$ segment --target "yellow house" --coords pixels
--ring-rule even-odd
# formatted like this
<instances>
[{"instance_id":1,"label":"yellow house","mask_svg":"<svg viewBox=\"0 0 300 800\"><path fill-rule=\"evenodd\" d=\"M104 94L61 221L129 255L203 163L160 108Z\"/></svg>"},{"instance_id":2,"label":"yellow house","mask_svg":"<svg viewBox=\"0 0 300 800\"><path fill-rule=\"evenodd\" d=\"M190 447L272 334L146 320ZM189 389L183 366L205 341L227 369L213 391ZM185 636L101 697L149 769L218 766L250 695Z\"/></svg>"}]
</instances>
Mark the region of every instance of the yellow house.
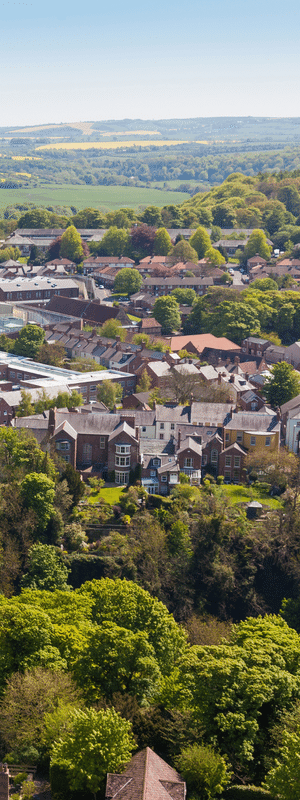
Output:
<instances>
[{"instance_id":1,"label":"yellow house","mask_svg":"<svg viewBox=\"0 0 300 800\"><path fill-rule=\"evenodd\" d=\"M223 441L224 449L236 443L250 453L256 451L267 449L271 451L278 451L280 443L280 422L276 414L270 411L262 411L255 412L232 412L229 422L224 426L223 433L224 438Z\"/></svg>"}]
</instances>

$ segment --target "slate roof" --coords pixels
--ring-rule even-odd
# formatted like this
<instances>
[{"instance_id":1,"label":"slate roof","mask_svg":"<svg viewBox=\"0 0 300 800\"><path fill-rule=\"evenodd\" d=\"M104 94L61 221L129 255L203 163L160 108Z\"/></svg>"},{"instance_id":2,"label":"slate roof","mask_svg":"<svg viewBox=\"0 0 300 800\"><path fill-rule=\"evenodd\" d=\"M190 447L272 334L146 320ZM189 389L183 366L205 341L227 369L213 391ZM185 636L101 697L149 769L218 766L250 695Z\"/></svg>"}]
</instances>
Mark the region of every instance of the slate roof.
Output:
<instances>
[{"instance_id":1,"label":"slate roof","mask_svg":"<svg viewBox=\"0 0 300 800\"><path fill-rule=\"evenodd\" d=\"M58 295L54 295L47 306L47 310L57 312L91 321L97 324L101 324L107 320L107 319L116 318L119 311L119 308L99 304L92 301L66 297Z\"/></svg>"},{"instance_id":2,"label":"slate roof","mask_svg":"<svg viewBox=\"0 0 300 800\"><path fill-rule=\"evenodd\" d=\"M280 425L276 414L270 415L260 411L252 412L242 412L233 413L232 419L226 424L226 430L242 430L245 432L254 432L258 433L273 432L279 431Z\"/></svg>"},{"instance_id":3,"label":"slate roof","mask_svg":"<svg viewBox=\"0 0 300 800\"><path fill-rule=\"evenodd\" d=\"M134 755L123 773L115 775L111 774L107 775L106 791L105 796L106 800L111 800L116 797L120 800L185 800L185 784L182 780L179 774L149 748L147 748Z\"/></svg>"}]
</instances>

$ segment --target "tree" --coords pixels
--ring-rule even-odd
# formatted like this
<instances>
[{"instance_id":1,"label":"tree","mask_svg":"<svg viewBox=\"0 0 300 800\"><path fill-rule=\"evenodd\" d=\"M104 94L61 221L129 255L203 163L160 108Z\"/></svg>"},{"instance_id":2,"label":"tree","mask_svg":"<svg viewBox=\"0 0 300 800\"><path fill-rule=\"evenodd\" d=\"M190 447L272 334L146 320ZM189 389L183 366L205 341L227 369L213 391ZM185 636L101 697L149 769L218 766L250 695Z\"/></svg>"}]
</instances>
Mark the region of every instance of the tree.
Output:
<instances>
[{"instance_id":1,"label":"tree","mask_svg":"<svg viewBox=\"0 0 300 800\"><path fill-rule=\"evenodd\" d=\"M263 787L281 800L298 800L299 796L300 774L300 732L298 727L297 732L284 731L283 736L283 745L280 750L279 758L275 759L275 765L267 775Z\"/></svg>"},{"instance_id":2,"label":"tree","mask_svg":"<svg viewBox=\"0 0 300 800\"><path fill-rule=\"evenodd\" d=\"M115 405L121 402L122 397L123 393L123 388L118 382L114 382L106 378L98 387L97 394L97 398L99 402L103 402L111 411Z\"/></svg>"},{"instance_id":3,"label":"tree","mask_svg":"<svg viewBox=\"0 0 300 800\"><path fill-rule=\"evenodd\" d=\"M223 791L230 781L230 774L227 768L226 760L210 746L194 744L182 750L176 760L176 764L183 778L186 780L189 793L195 791L205 800L210 800L223 792Z\"/></svg>"},{"instance_id":4,"label":"tree","mask_svg":"<svg viewBox=\"0 0 300 800\"><path fill-rule=\"evenodd\" d=\"M116 276L114 283L114 291L117 293L126 293L129 295L140 290L143 282L142 276L138 270L130 268L122 268Z\"/></svg>"},{"instance_id":5,"label":"tree","mask_svg":"<svg viewBox=\"0 0 300 800\"><path fill-rule=\"evenodd\" d=\"M162 326L162 334L170 334L174 330L179 330L181 323L181 319L179 311L179 305L176 299L170 296L161 296L155 301L153 309L153 316Z\"/></svg>"},{"instance_id":6,"label":"tree","mask_svg":"<svg viewBox=\"0 0 300 800\"><path fill-rule=\"evenodd\" d=\"M156 229L153 227L145 224L141 224L132 228L130 232L132 253L134 258L139 259L146 257L148 255L152 255L153 251L156 232Z\"/></svg>"},{"instance_id":7,"label":"tree","mask_svg":"<svg viewBox=\"0 0 300 800\"><path fill-rule=\"evenodd\" d=\"M104 221L104 217L98 209L88 207L74 214L71 220L73 225L77 228L82 229L94 229L101 228L105 227Z\"/></svg>"},{"instance_id":8,"label":"tree","mask_svg":"<svg viewBox=\"0 0 300 800\"><path fill-rule=\"evenodd\" d=\"M171 291L171 296L174 296L180 305L184 304L192 306L196 299L196 293L194 289L184 288L177 288Z\"/></svg>"},{"instance_id":9,"label":"tree","mask_svg":"<svg viewBox=\"0 0 300 800\"><path fill-rule=\"evenodd\" d=\"M249 289L253 290L264 291L278 291L278 285L275 280L274 280L270 278L260 278L262 279L257 279L251 282L250 286L249 284Z\"/></svg>"},{"instance_id":10,"label":"tree","mask_svg":"<svg viewBox=\"0 0 300 800\"><path fill-rule=\"evenodd\" d=\"M215 266L222 266L226 263L226 259L222 253L218 249L211 246L207 249L205 254L205 258L208 259L210 265Z\"/></svg>"},{"instance_id":11,"label":"tree","mask_svg":"<svg viewBox=\"0 0 300 800\"><path fill-rule=\"evenodd\" d=\"M198 259L198 255L196 250L192 247L191 247L190 243L184 240L180 240L175 245L170 252L170 261L173 265L179 262L184 262L189 261L197 265Z\"/></svg>"},{"instance_id":12,"label":"tree","mask_svg":"<svg viewBox=\"0 0 300 800\"><path fill-rule=\"evenodd\" d=\"M246 260L258 254L263 258L268 261L270 259L271 251L271 247L268 245L264 231L260 229L254 229L251 234L247 243L245 247L244 252L243 258Z\"/></svg>"},{"instance_id":13,"label":"tree","mask_svg":"<svg viewBox=\"0 0 300 800\"><path fill-rule=\"evenodd\" d=\"M297 396L300 392L300 378L299 373L295 371L291 365L284 362L280 362L272 366L271 375L265 382L264 387L264 392L267 398L268 403L274 408L279 407L293 398Z\"/></svg>"},{"instance_id":14,"label":"tree","mask_svg":"<svg viewBox=\"0 0 300 800\"><path fill-rule=\"evenodd\" d=\"M126 330L122 326L119 320L113 318L106 321L100 329L99 331L99 335L102 336L115 339L118 335L121 341L124 341L126 337Z\"/></svg>"},{"instance_id":15,"label":"tree","mask_svg":"<svg viewBox=\"0 0 300 800\"><path fill-rule=\"evenodd\" d=\"M30 392L25 392L27 391L21 388L21 400L18 407L16 414L17 417L24 417L33 415L35 413L35 409L31 401L31 396Z\"/></svg>"},{"instance_id":16,"label":"tree","mask_svg":"<svg viewBox=\"0 0 300 800\"><path fill-rule=\"evenodd\" d=\"M66 732L53 746L51 756L51 764L50 777L52 782L54 769L56 765L65 769L69 787L73 791L91 791L95 799L108 773L120 772L130 758L135 745L131 730L131 723L124 719L113 709L95 711L91 708L84 711L78 710L73 713L71 720L71 730Z\"/></svg>"},{"instance_id":17,"label":"tree","mask_svg":"<svg viewBox=\"0 0 300 800\"><path fill-rule=\"evenodd\" d=\"M210 321L210 329L212 333L217 336L224 336L240 345L243 339L251 335L260 335L260 324L259 320L251 306L243 302L226 300L220 303Z\"/></svg>"},{"instance_id":18,"label":"tree","mask_svg":"<svg viewBox=\"0 0 300 800\"><path fill-rule=\"evenodd\" d=\"M15 354L29 358L36 359L41 346L45 337L45 333L43 329L36 325L30 323L22 328L15 342L13 350Z\"/></svg>"},{"instance_id":19,"label":"tree","mask_svg":"<svg viewBox=\"0 0 300 800\"><path fill-rule=\"evenodd\" d=\"M0 427L0 471L1 481L9 481L18 480L26 474L32 472L38 472L47 474L51 477L55 477L55 468L53 463L50 458L45 463L45 454L38 445L35 437L27 430L21 430L10 428Z\"/></svg>"},{"instance_id":20,"label":"tree","mask_svg":"<svg viewBox=\"0 0 300 800\"><path fill-rule=\"evenodd\" d=\"M183 363L175 370L171 370L167 378L167 386L178 404L183 404L189 402L191 394L194 394L199 384L204 383L201 379L200 373L197 375L189 373Z\"/></svg>"},{"instance_id":21,"label":"tree","mask_svg":"<svg viewBox=\"0 0 300 800\"><path fill-rule=\"evenodd\" d=\"M47 342L43 342L37 354L37 360L41 363L56 366L63 366L66 354L65 348L57 342L50 344Z\"/></svg>"},{"instance_id":22,"label":"tree","mask_svg":"<svg viewBox=\"0 0 300 800\"><path fill-rule=\"evenodd\" d=\"M156 232L154 242L153 251L155 255L159 255L164 256L168 255L172 247L171 239L165 227L160 227Z\"/></svg>"},{"instance_id":23,"label":"tree","mask_svg":"<svg viewBox=\"0 0 300 800\"><path fill-rule=\"evenodd\" d=\"M147 224L149 226L154 226L159 228L162 224L162 219L161 212L160 208L153 206L148 206L143 213L141 217L142 222ZM164 253L160 253L161 255Z\"/></svg>"},{"instance_id":24,"label":"tree","mask_svg":"<svg viewBox=\"0 0 300 800\"><path fill-rule=\"evenodd\" d=\"M128 230L124 228L119 228L116 226L112 226L104 235L101 241L100 249L102 255L121 257L128 252L130 241Z\"/></svg>"},{"instance_id":25,"label":"tree","mask_svg":"<svg viewBox=\"0 0 300 800\"><path fill-rule=\"evenodd\" d=\"M43 744L45 728L45 715L62 708L66 716L66 711L80 705L81 695L68 674L60 671L51 671L38 666L23 673L19 672L13 674L8 680L3 698L0 707L0 732L7 751L13 751L14 757L22 762L26 760L26 753L30 747L36 748L38 757L43 749Z\"/></svg>"},{"instance_id":26,"label":"tree","mask_svg":"<svg viewBox=\"0 0 300 800\"><path fill-rule=\"evenodd\" d=\"M146 370L147 369L144 369L140 377L139 383L137 384L136 389L137 392L148 392L151 386L152 381Z\"/></svg>"},{"instance_id":27,"label":"tree","mask_svg":"<svg viewBox=\"0 0 300 800\"><path fill-rule=\"evenodd\" d=\"M55 547L48 545L37 543L30 548L28 555L29 562L26 574L23 577L21 582L23 587L52 591L56 589L63 590L68 590L67 580L69 570L63 563Z\"/></svg>"},{"instance_id":28,"label":"tree","mask_svg":"<svg viewBox=\"0 0 300 800\"><path fill-rule=\"evenodd\" d=\"M80 499L84 496L85 490L85 485L81 478L79 474L73 467L71 464L67 464L61 476L60 480L61 482L66 481L67 483L69 492L72 498L73 505L76 506Z\"/></svg>"},{"instance_id":29,"label":"tree","mask_svg":"<svg viewBox=\"0 0 300 800\"><path fill-rule=\"evenodd\" d=\"M61 256L77 263L81 261L83 257L84 253L80 234L77 230L74 225L70 225L65 231L61 237L60 256Z\"/></svg>"},{"instance_id":30,"label":"tree","mask_svg":"<svg viewBox=\"0 0 300 800\"><path fill-rule=\"evenodd\" d=\"M191 237L190 236L189 242L190 246L197 252L199 259L203 259L206 254L207 250L211 249L211 241L209 235L203 226L199 226Z\"/></svg>"},{"instance_id":31,"label":"tree","mask_svg":"<svg viewBox=\"0 0 300 800\"><path fill-rule=\"evenodd\" d=\"M32 472L25 477L21 483L21 493L25 507L30 508L36 513L38 528L42 531L44 531L54 511L53 504L55 493L54 482L44 474Z\"/></svg>"},{"instance_id":32,"label":"tree","mask_svg":"<svg viewBox=\"0 0 300 800\"><path fill-rule=\"evenodd\" d=\"M134 632L119 626L110 621L104 621L96 629L90 632L87 650L77 662L75 670L78 682L82 687L90 701L95 702L105 697L111 701L115 692L130 694L136 697L139 703L143 703L154 695L159 686L161 679L161 674L156 660L154 648L149 642L147 633L143 631Z\"/></svg>"}]
</instances>

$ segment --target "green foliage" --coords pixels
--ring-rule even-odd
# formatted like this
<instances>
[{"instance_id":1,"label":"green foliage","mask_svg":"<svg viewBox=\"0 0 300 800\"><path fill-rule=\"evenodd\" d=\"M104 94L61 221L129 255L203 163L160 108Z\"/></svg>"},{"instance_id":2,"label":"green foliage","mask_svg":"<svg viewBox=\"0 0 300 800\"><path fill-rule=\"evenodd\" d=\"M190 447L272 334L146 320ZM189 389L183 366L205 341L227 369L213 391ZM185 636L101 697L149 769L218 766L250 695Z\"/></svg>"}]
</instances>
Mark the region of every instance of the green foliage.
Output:
<instances>
[{"instance_id":1,"label":"green foliage","mask_svg":"<svg viewBox=\"0 0 300 800\"><path fill-rule=\"evenodd\" d=\"M21 481L21 493L25 507L31 509L35 512L37 521L37 528L43 533L47 525L53 515L53 503L55 494L54 483L51 479L41 473L31 472Z\"/></svg>"},{"instance_id":2,"label":"green foliage","mask_svg":"<svg viewBox=\"0 0 300 800\"><path fill-rule=\"evenodd\" d=\"M150 389L152 381L146 370L145 368L141 374L139 381L136 387L136 392L146 392Z\"/></svg>"},{"instance_id":3,"label":"green foliage","mask_svg":"<svg viewBox=\"0 0 300 800\"><path fill-rule=\"evenodd\" d=\"M31 394L24 389L21 389L21 400L18 407L16 414L17 417L24 417L33 415L35 413L35 409L31 402Z\"/></svg>"},{"instance_id":4,"label":"green foliage","mask_svg":"<svg viewBox=\"0 0 300 800\"><path fill-rule=\"evenodd\" d=\"M264 787L277 797L282 798L282 800L298 800L299 796L300 772L300 761L299 757L300 745L300 732L298 728L297 732L284 731L283 736L283 745L280 749L279 758L275 760L275 765L266 776Z\"/></svg>"},{"instance_id":5,"label":"green foliage","mask_svg":"<svg viewBox=\"0 0 300 800\"><path fill-rule=\"evenodd\" d=\"M126 331L118 320L114 319L110 319L105 322L99 331L99 335L105 337L115 339L118 335L121 341L124 341L126 337Z\"/></svg>"},{"instance_id":6,"label":"green foliage","mask_svg":"<svg viewBox=\"0 0 300 800\"><path fill-rule=\"evenodd\" d=\"M1 736L7 751L14 751L21 763L26 760L25 755L28 748L35 746L39 757L45 750L45 742L48 738L48 748L50 751L49 742L49 736L46 732L45 715L62 710L66 716L70 709L81 704L81 695L69 675L60 671L55 672L41 667L34 667L30 670L25 670L24 674L16 672L8 679L0 706L1 711L0 728ZM20 773L14 780L15 785L22 783L27 777L26 773ZM57 727L56 736L59 732L59 727Z\"/></svg>"},{"instance_id":7,"label":"green foliage","mask_svg":"<svg viewBox=\"0 0 300 800\"><path fill-rule=\"evenodd\" d=\"M83 249L82 244L81 237L74 225L70 225L64 232L61 238L60 256L68 259L77 263L81 261L83 257Z\"/></svg>"},{"instance_id":8,"label":"green foliage","mask_svg":"<svg viewBox=\"0 0 300 800\"><path fill-rule=\"evenodd\" d=\"M103 255L120 257L127 254L129 249L129 232L124 228L120 228L113 225L104 235L97 249L99 255Z\"/></svg>"},{"instance_id":9,"label":"green foliage","mask_svg":"<svg viewBox=\"0 0 300 800\"><path fill-rule=\"evenodd\" d=\"M196 250L192 247L190 243L184 240L180 240L172 249L170 252L170 262L173 264L180 262L190 261L197 265L198 259L198 255Z\"/></svg>"},{"instance_id":10,"label":"green foliage","mask_svg":"<svg viewBox=\"0 0 300 800\"><path fill-rule=\"evenodd\" d=\"M195 232L191 237L189 241L190 246L196 250L199 260L205 257L208 250L212 249L211 246L211 241L209 235L203 226L199 226Z\"/></svg>"},{"instance_id":11,"label":"green foliage","mask_svg":"<svg viewBox=\"0 0 300 800\"><path fill-rule=\"evenodd\" d=\"M182 750L179 757L176 759L176 763L182 777L186 780L188 792L196 791L203 800L210 800L221 794L230 781L230 776L225 759L220 755L210 746L206 746L198 744L194 744Z\"/></svg>"},{"instance_id":12,"label":"green foliage","mask_svg":"<svg viewBox=\"0 0 300 800\"><path fill-rule=\"evenodd\" d=\"M140 289L142 285L143 281L142 277L138 270L130 268L125 267L120 270L116 276L114 283L114 291L118 293L122 293L126 292L128 295L132 294Z\"/></svg>"},{"instance_id":13,"label":"green foliage","mask_svg":"<svg viewBox=\"0 0 300 800\"><path fill-rule=\"evenodd\" d=\"M123 392L122 386L118 382L114 382L106 378L99 386L97 392L97 398L99 402L103 402L111 411L113 409L114 405L120 403L122 398Z\"/></svg>"},{"instance_id":14,"label":"green foliage","mask_svg":"<svg viewBox=\"0 0 300 800\"><path fill-rule=\"evenodd\" d=\"M277 291L278 289L278 285L275 281L270 278L265 278L261 279L257 279L250 283L249 289L253 290L266 291Z\"/></svg>"},{"instance_id":15,"label":"green foliage","mask_svg":"<svg viewBox=\"0 0 300 800\"><path fill-rule=\"evenodd\" d=\"M267 244L266 237L263 230L258 229L254 229L251 234L247 243L244 250L244 258L248 259L258 254L260 256L268 261L270 257L271 253L271 247Z\"/></svg>"},{"instance_id":16,"label":"green foliage","mask_svg":"<svg viewBox=\"0 0 300 800\"><path fill-rule=\"evenodd\" d=\"M153 250L154 254L164 256L168 255L172 247L171 239L165 227L161 227L156 231L155 236Z\"/></svg>"},{"instance_id":17,"label":"green foliage","mask_svg":"<svg viewBox=\"0 0 300 800\"><path fill-rule=\"evenodd\" d=\"M196 299L196 293L194 289L185 288L187 289L180 288L176 288L171 291L171 296L174 296L177 301L180 305L184 304L189 305L193 305Z\"/></svg>"},{"instance_id":18,"label":"green foliage","mask_svg":"<svg viewBox=\"0 0 300 800\"><path fill-rule=\"evenodd\" d=\"M38 589L52 591L56 589L64 590L68 590L67 581L69 569L63 563L56 549L52 546L41 544L39 543L32 546L29 551L28 557L29 561L27 571L23 577L21 583L24 588Z\"/></svg>"},{"instance_id":19,"label":"green foliage","mask_svg":"<svg viewBox=\"0 0 300 800\"><path fill-rule=\"evenodd\" d=\"M264 390L268 401L273 408L275 408L282 405L300 393L300 378L298 372L295 371L291 365L284 362L280 362L272 366L270 378L265 381Z\"/></svg>"},{"instance_id":20,"label":"green foliage","mask_svg":"<svg viewBox=\"0 0 300 800\"><path fill-rule=\"evenodd\" d=\"M45 337L45 332L39 326L32 324L28 324L22 328L14 344L13 350L15 354L29 358L36 359L37 355Z\"/></svg>"},{"instance_id":21,"label":"green foliage","mask_svg":"<svg viewBox=\"0 0 300 800\"><path fill-rule=\"evenodd\" d=\"M156 299L153 309L153 316L162 326L162 334L170 334L173 330L177 330L180 328L181 320L179 309L179 305L175 297L167 296L163 296Z\"/></svg>"},{"instance_id":22,"label":"green foliage","mask_svg":"<svg viewBox=\"0 0 300 800\"><path fill-rule=\"evenodd\" d=\"M113 773L121 771L123 766L129 761L134 747L134 740L131 733L131 723L120 717L114 709L100 710L89 709L85 711L79 710L73 713L71 730L54 743L51 755L50 779L55 765L65 768L70 789L81 791L90 790L96 798L98 792L102 786L108 772ZM82 745L84 740L84 749Z\"/></svg>"},{"instance_id":23,"label":"green foliage","mask_svg":"<svg viewBox=\"0 0 300 800\"><path fill-rule=\"evenodd\" d=\"M274 796L272 795L266 790L260 787L255 786L251 785L234 785L227 789L224 794L224 798L231 800L275 800Z\"/></svg>"}]
</instances>

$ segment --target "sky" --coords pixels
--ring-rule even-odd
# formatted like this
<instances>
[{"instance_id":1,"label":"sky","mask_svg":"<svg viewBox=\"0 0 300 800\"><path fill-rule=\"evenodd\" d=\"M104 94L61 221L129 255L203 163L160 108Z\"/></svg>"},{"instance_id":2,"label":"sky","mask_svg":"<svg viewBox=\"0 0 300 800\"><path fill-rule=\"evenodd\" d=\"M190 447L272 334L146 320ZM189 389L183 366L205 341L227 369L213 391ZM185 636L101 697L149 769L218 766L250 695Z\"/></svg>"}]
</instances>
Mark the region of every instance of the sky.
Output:
<instances>
[{"instance_id":1,"label":"sky","mask_svg":"<svg viewBox=\"0 0 300 800\"><path fill-rule=\"evenodd\" d=\"M200 0L152 0L146 4L141 0L34 0L27 2L0 1L1 49L0 126L18 126L68 122L131 118L148 119L223 116L300 116L299 92L300 66L299 50L300 2L293 0Z\"/></svg>"}]
</instances>

